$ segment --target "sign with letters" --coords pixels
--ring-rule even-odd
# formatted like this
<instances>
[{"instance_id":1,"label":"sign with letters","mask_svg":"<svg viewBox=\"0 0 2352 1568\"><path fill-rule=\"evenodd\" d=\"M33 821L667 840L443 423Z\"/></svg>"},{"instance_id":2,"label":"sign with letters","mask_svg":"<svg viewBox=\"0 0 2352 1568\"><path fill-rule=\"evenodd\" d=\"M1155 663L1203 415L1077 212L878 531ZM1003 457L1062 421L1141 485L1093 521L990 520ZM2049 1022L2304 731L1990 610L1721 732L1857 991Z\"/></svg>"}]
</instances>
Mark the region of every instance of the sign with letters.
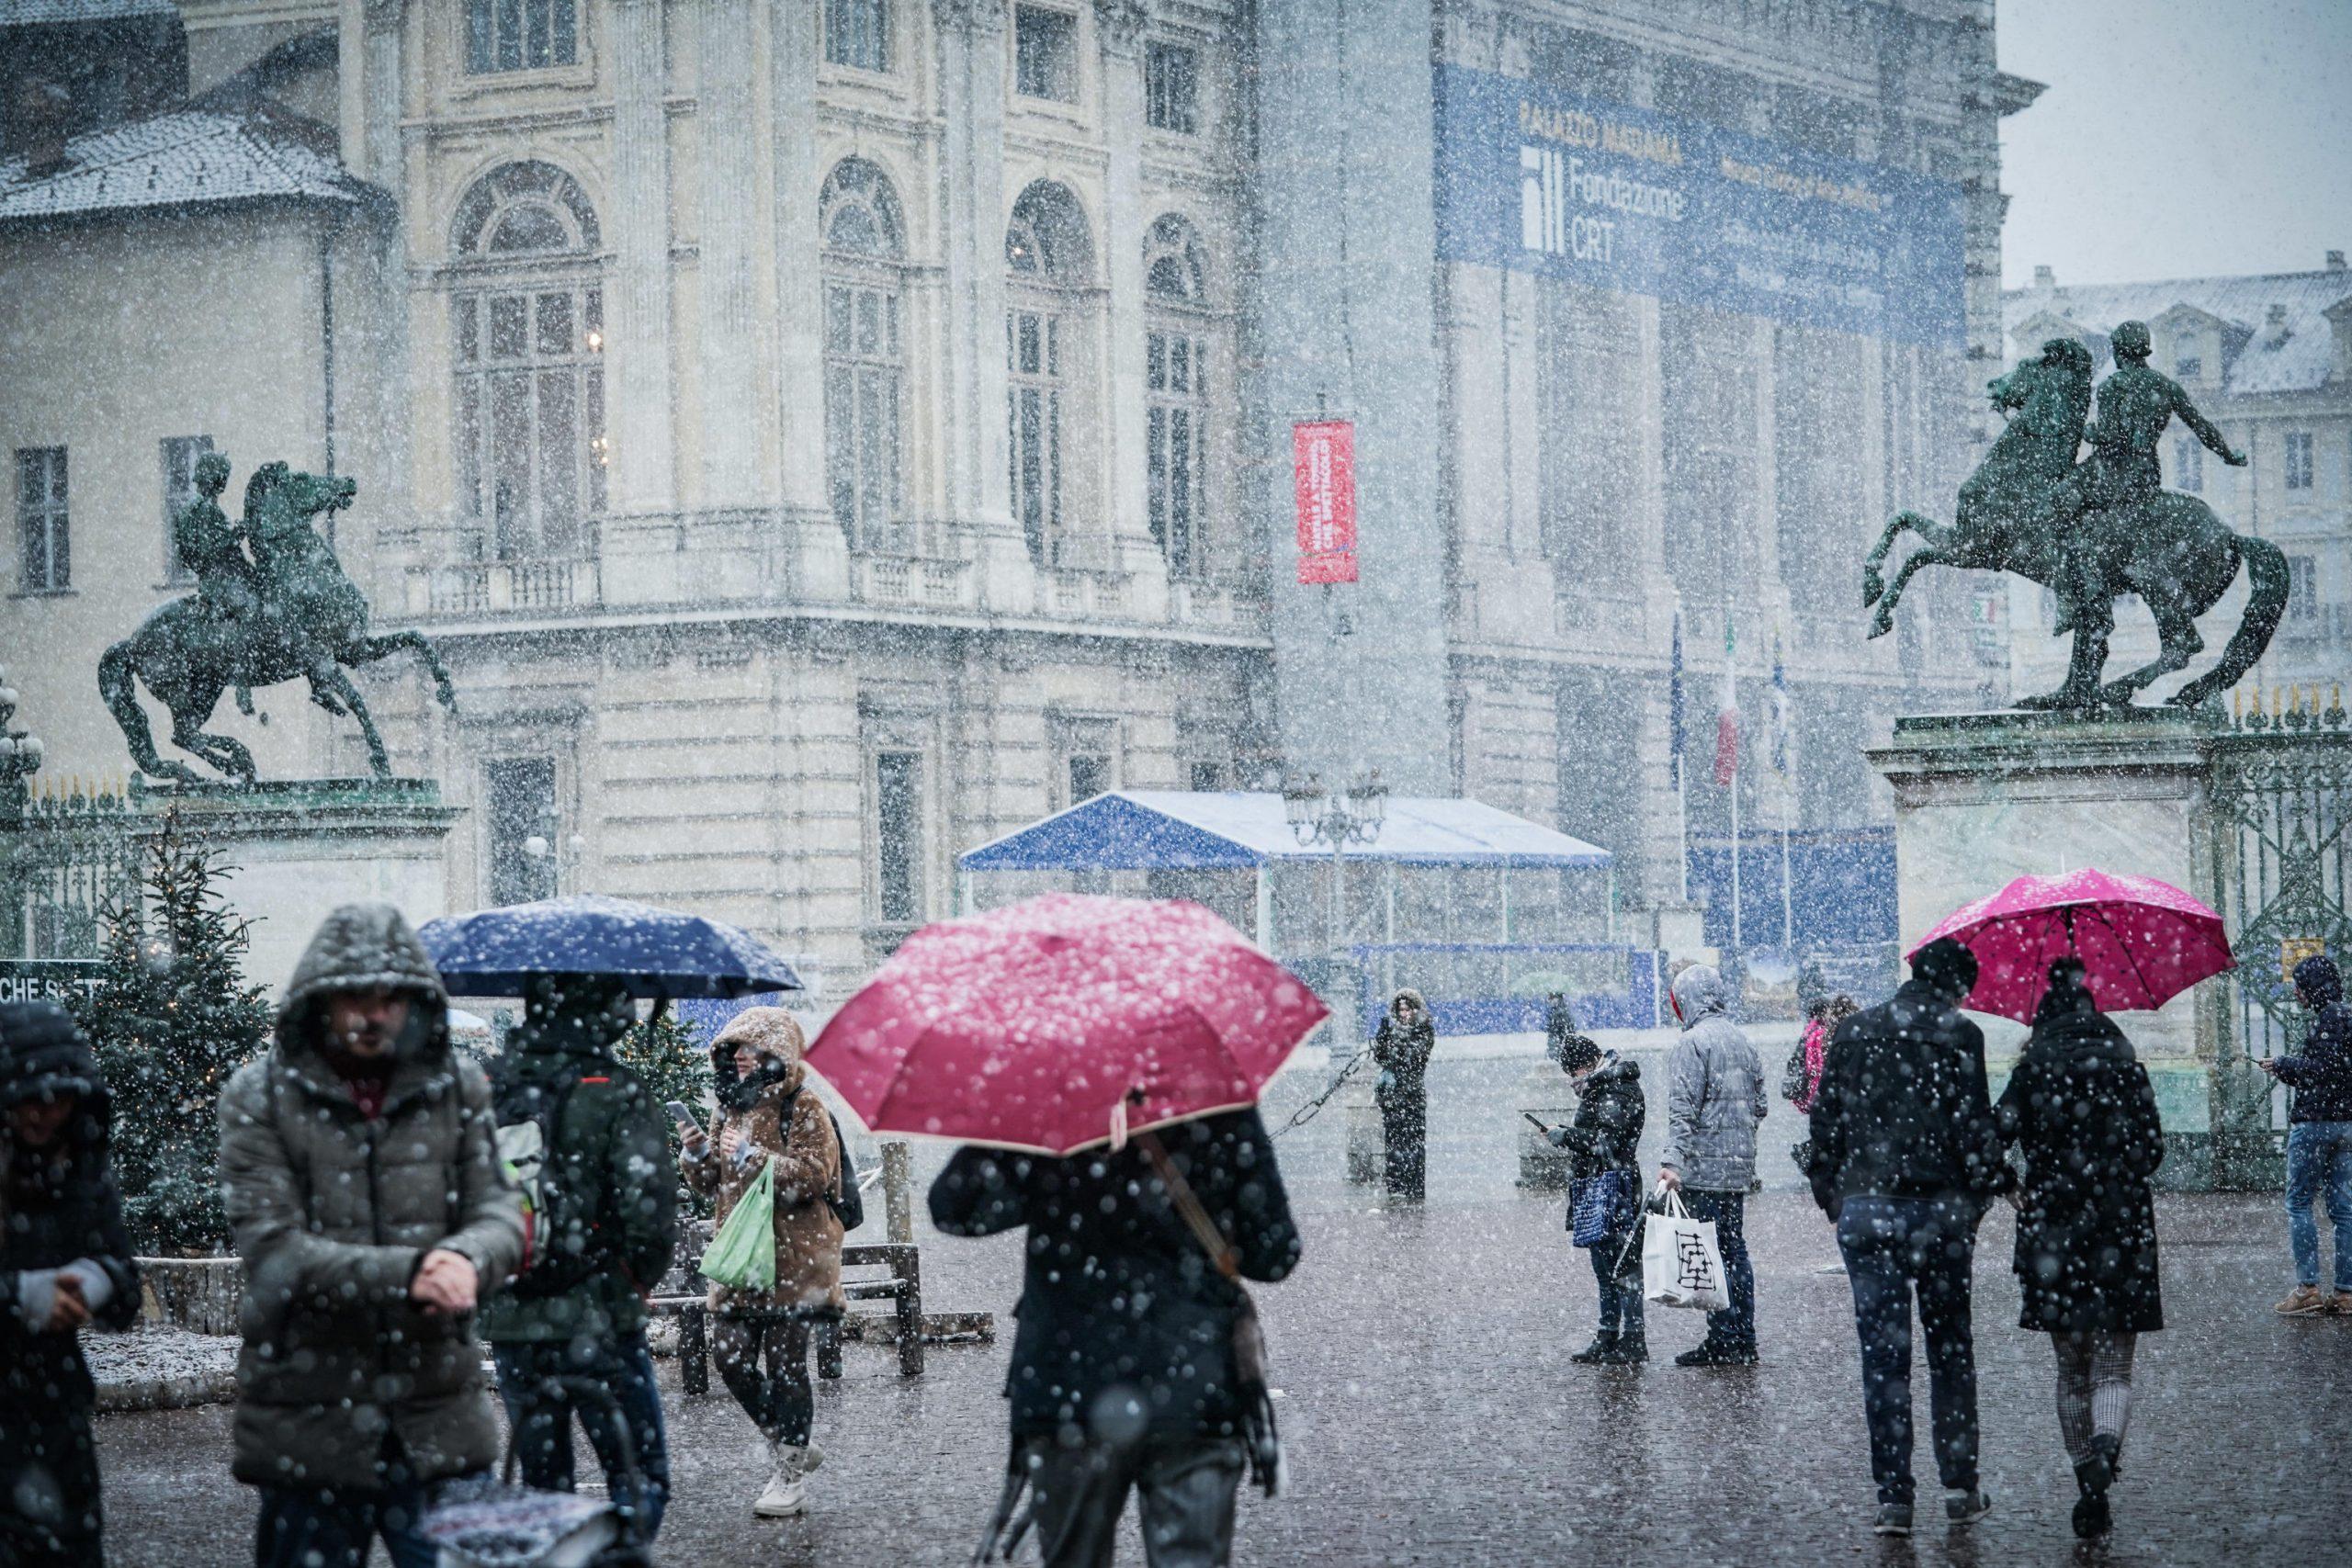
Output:
<instances>
[{"instance_id":1,"label":"sign with letters","mask_svg":"<svg viewBox=\"0 0 2352 1568\"><path fill-rule=\"evenodd\" d=\"M103 967L96 961L59 960L0 959L0 1003L18 1003L48 1000L63 1006L78 991L96 987Z\"/></svg>"},{"instance_id":2,"label":"sign with letters","mask_svg":"<svg viewBox=\"0 0 2352 1568\"><path fill-rule=\"evenodd\" d=\"M1877 164L1824 154L1690 119L1574 95L1534 82L1443 64L1437 67L1436 233L1440 259L1491 265L1800 325L1946 349L1963 346L1963 193L1957 184Z\"/></svg>"},{"instance_id":3,"label":"sign with letters","mask_svg":"<svg viewBox=\"0 0 2352 1568\"><path fill-rule=\"evenodd\" d=\"M1294 453L1299 557L1296 580L1302 584L1357 582L1355 491L1353 474L1353 425L1348 421L1315 421L1294 424Z\"/></svg>"}]
</instances>

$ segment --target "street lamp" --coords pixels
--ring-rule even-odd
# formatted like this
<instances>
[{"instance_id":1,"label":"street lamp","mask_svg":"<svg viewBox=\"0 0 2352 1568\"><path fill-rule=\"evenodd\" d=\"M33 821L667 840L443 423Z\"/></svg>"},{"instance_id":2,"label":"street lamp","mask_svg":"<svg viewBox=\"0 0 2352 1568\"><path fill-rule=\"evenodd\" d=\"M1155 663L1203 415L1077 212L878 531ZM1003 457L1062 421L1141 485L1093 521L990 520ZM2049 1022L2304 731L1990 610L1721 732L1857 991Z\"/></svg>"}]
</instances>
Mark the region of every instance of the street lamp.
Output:
<instances>
[{"instance_id":1,"label":"street lamp","mask_svg":"<svg viewBox=\"0 0 2352 1568\"><path fill-rule=\"evenodd\" d=\"M19 698L18 691L7 683L5 667L0 667L0 807L19 811L30 798L27 778L40 767L45 754L44 743L32 734L10 727Z\"/></svg>"},{"instance_id":2,"label":"street lamp","mask_svg":"<svg viewBox=\"0 0 2352 1568\"><path fill-rule=\"evenodd\" d=\"M578 871L587 848L584 836L576 832L560 839L556 839L557 817L551 806L539 815L545 830L528 836L522 844L523 853L532 861L548 867L552 894L560 895L568 882L577 890Z\"/></svg>"},{"instance_id":3,"label":"street lamp","mask_svg":"<svg viewBox=\"0 0 2352 1568\"><path fill-rule=\"evenodd\" d=\"M1375 768L1362 773L1342 792L1335 794L1321 784L1318 774L1309 772L1303 780L1286 775L1282 790L1286 819L1300 847L1329 844L1332 857L1328 940L1329 959L1335 964L1344 937L1342 855L1348 844L1368 845L1376 840L1383 826L1387 789Z\"/></svg>"}]
</instances>

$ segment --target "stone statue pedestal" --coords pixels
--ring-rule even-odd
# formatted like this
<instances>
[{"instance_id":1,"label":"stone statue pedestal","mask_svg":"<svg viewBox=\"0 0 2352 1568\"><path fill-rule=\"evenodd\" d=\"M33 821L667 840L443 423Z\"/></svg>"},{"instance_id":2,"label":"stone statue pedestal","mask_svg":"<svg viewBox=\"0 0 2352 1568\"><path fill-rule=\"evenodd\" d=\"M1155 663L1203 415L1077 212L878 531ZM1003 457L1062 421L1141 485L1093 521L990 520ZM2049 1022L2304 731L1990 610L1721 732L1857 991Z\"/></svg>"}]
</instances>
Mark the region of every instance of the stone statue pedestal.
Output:
<instances>
[{"instance_id":1,"label":"stone statue pedestal","mask_svg":"<svg viewBox=\"0 0 2352 1568\"><path fill-rule=\"evenodd\" d=\"M229 908L252 924L246 979L281 992L317 926L334 907L361 900L390 903L415 925L450 911L445 842L463 810L442 804L438 784L429 780L342 778L260 782L249 786L140 784L133 790L144 833L159 830L166 812L175 817L185 839L216 853L228 871L220 884Z\"/></svg>"},{"instance_id":2,"label":"stone statue pedestal","mask_svg":"<svg viewBox=\"0 0 2352 1568\"><path fill-rule=\"evenodd\" d=\"M2220 847L2208 791L2210 724L2177 711L2134 711L2099 717L2020 713L1898 717L1891 743L1865 753L1894 788L1901 947L1906 951L1951 912L2024 874L2052 875L2086 867L2157 878L2211 902ZM2154 1083L2169 1143L2163 1183L2174 1187L2210 1186L2216 1117L2215 1073L2228 1025L2222 989L2209 981L2156 1010L2117 1015ZM2025 1041L2027 1028L2010 1020L1972 1013L1984 1029L1996 1094Z\"/></svg>"}]
</instances>

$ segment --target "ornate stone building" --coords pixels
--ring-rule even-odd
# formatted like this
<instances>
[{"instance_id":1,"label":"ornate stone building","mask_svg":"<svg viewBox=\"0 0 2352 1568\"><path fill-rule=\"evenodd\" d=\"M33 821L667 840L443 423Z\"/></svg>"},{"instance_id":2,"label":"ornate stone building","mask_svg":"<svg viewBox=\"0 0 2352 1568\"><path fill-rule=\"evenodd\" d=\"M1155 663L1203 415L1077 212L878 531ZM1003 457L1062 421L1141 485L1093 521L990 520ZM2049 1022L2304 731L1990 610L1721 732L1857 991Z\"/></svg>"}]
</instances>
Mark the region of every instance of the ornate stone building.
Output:
<instances>
[{"instance_id":1,"label":"ornate stone building","mask_svg":"<svg viewBox=\"0 0 2352 1568\"><path fill-rule=\"evenodd\" d=\"M1288 761L1486 799L1611 847L1629 903L1675 894L1668 680L1679 590L1691 713L1712 702L1734 616L1744 706L1759 718L1777 640L1795 700L1794 769L1745 768L1750 822L1851 827L1882 816L1855 749L1895 710L1973 701L2007 662L2000 624L1973 625L1965 586L1921 583L1897 637L1863 644L1853 559L1894 506L1948 498L1985 433L1968 395L1998 362L1996 118L2032 91L1994 70L1991 0L185 0L185 107L237 130L266 170L296 141L323 161L310 185L226 199L179 152L95 190L96 130L0 169L0 367L31 377L0 411L0 446L73 452L74 582L30 581L21 544L1 626L62 655L26 696L62 772L119 770L120 748L82 671L166 586L145 581L173 473L156 446L195 418L240 467L277 456L359 479L337 546L387 620L427 629L457 674L461 710L442 716L418 676L380 669L368 690L400 762L472 807L451 853L457 896L503 900L574 885L711 909L852 972L952 903L954 854L1105 787L1233 788ZM1664 198L1623 172L1671 154L1672 177L1768 186L1840 212L1924 212L1918 281L1938 319L1915 330L1878 260L1743 226L1744 272L1701 288L1706 242L1668 238L1655 276L1546 272L1549 234L1643 253ZM1292 579L1291 423L1321 412L1357 424L1361 582L1306 590ZM79 271L95 253L136 257L197 231L153 320L92 338L107 308ZM357 772L356 739L277 692L268 729L222 713L277 772ZM1613 158L1522 179L1481 163L1577 148L1583 113ZM1517 93L1524 148L1478 143L1463 106ZM1491 176L1516 249L1491 256L1464 205ZM198 356L171 346L180 315L249 324ZM1728 795L1691 767L1693 832L1724 816ZM28 0L0 0L0 38L47 26ZM76 0L83 11L153 15L154 0ZM163 114L134 122L153 146L184 149ZM48 514L20 472L19 536Z\"/></svg>"}]
</instances>

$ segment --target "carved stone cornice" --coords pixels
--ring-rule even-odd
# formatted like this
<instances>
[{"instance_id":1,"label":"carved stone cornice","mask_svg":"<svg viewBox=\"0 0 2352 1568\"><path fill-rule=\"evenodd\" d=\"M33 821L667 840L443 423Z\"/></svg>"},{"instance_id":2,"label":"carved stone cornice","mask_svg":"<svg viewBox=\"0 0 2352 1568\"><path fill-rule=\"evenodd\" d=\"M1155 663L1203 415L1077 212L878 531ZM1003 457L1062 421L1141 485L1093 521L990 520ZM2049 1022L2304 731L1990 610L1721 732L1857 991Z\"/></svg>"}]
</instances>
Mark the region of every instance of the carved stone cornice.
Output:
<instances>
[{"instance_id":1,"label":"carved stone cornice","mask_svg":"<svg viewBox=\"0 0 2352 1568\"><path fill-rule=\"evenodd\" d=\"M1131 55L1137 50L1148 18L1148 11L1141 0L1095 0L1097 34L1105 47L1121 55Z\"/></svg>"}]
</instances>

